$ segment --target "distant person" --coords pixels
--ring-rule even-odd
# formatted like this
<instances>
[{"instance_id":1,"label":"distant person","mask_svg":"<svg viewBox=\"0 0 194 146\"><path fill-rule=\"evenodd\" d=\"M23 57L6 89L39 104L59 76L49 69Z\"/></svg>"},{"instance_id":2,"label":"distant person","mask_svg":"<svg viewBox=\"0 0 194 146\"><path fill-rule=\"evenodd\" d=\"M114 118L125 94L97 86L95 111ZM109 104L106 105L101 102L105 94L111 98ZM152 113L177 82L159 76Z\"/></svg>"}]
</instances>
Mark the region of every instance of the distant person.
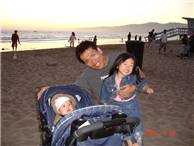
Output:
<instances>
[{"instance_id":1,"label":"distant person","mask_svg":"<svg viewBox=\"0 0 194 146\"><path fill-rule=\"evenodd\" d=\"M135 35L135 40L137 40L137 35Z\"/></svg>"},{"instance_id":2,"label":"distant person","mask_svg":"<svg viewBox=\"0 0 194 146\"><path fill-rule=\"evenodd\" d=\"M151 47L155 47L156 41L156 39L157 33L153 33L151 45Z\"/></svg>"},{"instance_id":3,"label":"distant person","mask_svg":"<svg viewBox=\"0 0 194 146\"><path fill-rule=\"evenodd\" d=\"M190 52L193 56L194 53L194 31L189 38Z\"/></svg>"},{"instance_id":4,"label":"distant person","mask_svg":"<svg viewBox=\"0 0 194 146\"><path fill-rule=\"evenodd\" d=\"M20 43L19 37L17 33L18 32L16 29L12 35L11 39L12 43L12 48L14 55L13 54L13 59L17 59L17 53L16 55L17 51L17 43L21 44Z\"/></svg>"},{"instance_id":5,"label":"distant person","mask_svg":"<svg viewBox=\"0 0 194 146\"><path fill-rule=\"evenodd\" d=\"M70 113L75 110L76 102L73 96L66 94L57 94L53 96L51 101L51 105L56 114L54 122L55 126L57 122L64 116Z\"/></svg>"},{"instance_id":6,"label":"distant person","mask_svg":"<svg viewBox=\"0 0 194 146\"><path fill-rule=\"evenodd\" d=\"M152 48L153 46L152 47L154 38L154 33L155 29L153 29L149 32L148 37L148 48Z\"/></svg>"},{"instance_id":7,"label":"distant person","mask_svg":"<svg viewBox=\"0 0 194 146\"><path fill-rule=\"evenodd\" d=\"M75 33L73 32L72 32L70 37L68 41L69 43L70 41L70 47L74 47L74 42L76 39Z\"/></svg>"},{"instance_id":8,"label":"distant person","mask_svg":"<svg viewBox=\"0 0 194 146\"><path fill-rule=\"evenodd\" d=\"M162 49L163 49L163 53L166 54L167 42L167 31L166 28L163 32L163 34L161 36L160 41L159 54L160 54Z\"/></svg>"},{"instance_id":9,"label":"distant person","mask_svg":"<svg viewBox=\"0 0 194 146\"><path fill-rule=\"evenodd\" d=\"M80 44L80 39L78 37L78 44Z\"/></svg>"},{"instance_id":10,"label":"distant person","mask_svg":"<svg viewBox=\"0 0 194 146\"><path fill-rule=\"evenodd\" d=\"M139 41L143 40L142 39L141 34L139 37Z\"/></svg>"},{"instance_id":11,"label":"distant person","mask_svg":"<svg viewBox=\"0 0 194 146\"><path fill-rule=\"evenodd\" d=\"M94 44L97 45L97 36L95 35L93 39Z\"/></svg>"},{"instance_id":12,"label":"distant person","mask_svg":"<svg viewBox=\"0 0 194 146\"><path fill-rule=\"evenodd\" d=\"M131 32L129 32L128 35L128 41L132 40L131 39Z\"/></svg>"},{"instance_id":13,"label":"distant person","mask_svg":"<svg viewBox=\"0 0 194 146\"><path fill-rule=\"evenodd\" d=\"M189 49L190 45L189 47L189 40L187 35L185 34L184 34L182 39L181 40L183 45L180 51L180 56L177 56L181 58L188 57Z\"/></svg>"}]
</instances>

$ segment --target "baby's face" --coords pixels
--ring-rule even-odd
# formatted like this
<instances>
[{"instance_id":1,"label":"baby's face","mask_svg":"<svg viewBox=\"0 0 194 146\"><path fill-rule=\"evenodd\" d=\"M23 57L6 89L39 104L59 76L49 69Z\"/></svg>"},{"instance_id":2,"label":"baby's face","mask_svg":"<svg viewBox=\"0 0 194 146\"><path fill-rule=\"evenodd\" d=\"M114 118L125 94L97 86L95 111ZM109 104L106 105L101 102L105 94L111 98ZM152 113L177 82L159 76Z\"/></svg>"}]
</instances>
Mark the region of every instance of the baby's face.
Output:
<instances>
[{"instance_id":1,"label":"baby's face","mask_svg":"<svg viewBox=\"0 0 194 146\"><path fill-rule=\"evenodd\" d=\"M74 109L72 102L68 100L68 101L65 102L59 109L60 114L64 116L65 115L73 111Z\"/></svg>"}]
</instances>

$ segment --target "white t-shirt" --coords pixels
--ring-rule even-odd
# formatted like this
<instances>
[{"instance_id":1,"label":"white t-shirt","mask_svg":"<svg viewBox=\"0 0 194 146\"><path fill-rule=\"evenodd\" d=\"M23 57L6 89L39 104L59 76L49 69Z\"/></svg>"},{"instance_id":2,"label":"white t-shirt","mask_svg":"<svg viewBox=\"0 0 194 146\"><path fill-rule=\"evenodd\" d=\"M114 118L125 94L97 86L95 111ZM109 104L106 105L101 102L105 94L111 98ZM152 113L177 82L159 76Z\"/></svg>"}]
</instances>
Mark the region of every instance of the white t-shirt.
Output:
<instances>
[{"instance_id":1,"label":"white t-shirt","mask_svg":"<svg viewBox=\"0 0 194 146\"><path fill-rule=\"evenodd\" d=\"M163 43L167 43L167 34L162 34L161 37L161 42Z\"/></svg>"}]
</instances>

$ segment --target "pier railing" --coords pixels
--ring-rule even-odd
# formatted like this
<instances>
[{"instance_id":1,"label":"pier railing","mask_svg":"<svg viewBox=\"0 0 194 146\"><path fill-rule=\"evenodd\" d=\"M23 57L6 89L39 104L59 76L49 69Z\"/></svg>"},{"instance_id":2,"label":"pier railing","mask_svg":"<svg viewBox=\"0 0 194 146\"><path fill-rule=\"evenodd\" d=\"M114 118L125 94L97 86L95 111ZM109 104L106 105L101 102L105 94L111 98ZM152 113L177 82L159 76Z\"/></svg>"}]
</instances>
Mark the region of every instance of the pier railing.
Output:
<instances>
[{"instance_id":1,"label":"pier railing","mask_svg":"<svg viewBox=\"0 0 194 146\"><path fill-rule=\"evenodd\" d=\"M188 34L188 32L189 28L170 28L172 29L167 29L167 33L166 31L167 35L167 37L170 38L177 36L181 36L187 34ZM159 40L161 36L163 33L163 31L162 31L160 32L159 32L155 35L155 39L158 40ZM146 42L148 40L148 36L146 36L145 38Z\"/></svg>"}]
</instances>

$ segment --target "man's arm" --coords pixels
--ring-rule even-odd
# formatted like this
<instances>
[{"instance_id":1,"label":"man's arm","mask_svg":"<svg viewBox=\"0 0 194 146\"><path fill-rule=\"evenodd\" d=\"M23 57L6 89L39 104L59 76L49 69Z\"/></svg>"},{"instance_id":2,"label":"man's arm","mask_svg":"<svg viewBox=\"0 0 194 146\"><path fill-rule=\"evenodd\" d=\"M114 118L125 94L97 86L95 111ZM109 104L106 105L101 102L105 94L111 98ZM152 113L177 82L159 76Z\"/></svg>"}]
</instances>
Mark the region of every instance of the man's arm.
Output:
<instances>
[{"instance_id":1,"label":"man's arm","mask_svg":"<svg viewBox=\"0 0 194 146\"><path fill-rule=\"evenodd\" d=\"M131 95L135 93L136 90L136 86L131 84L130 84L123 86L122 89L121 88L118 94L120 95L122 99L128 99Z\"/></svg>"},{"instance_id":2,"label":"man's arm","mask_svg":"<svg viewBox=\"0 0 194 146\"><path fill-rule=\"evenodd\" d=\"M41 87L37 93L36 95L36 99L39 100L44 91L50 87L48 86L44 86L46 87Z\"/></svg>"}]
</instances>

